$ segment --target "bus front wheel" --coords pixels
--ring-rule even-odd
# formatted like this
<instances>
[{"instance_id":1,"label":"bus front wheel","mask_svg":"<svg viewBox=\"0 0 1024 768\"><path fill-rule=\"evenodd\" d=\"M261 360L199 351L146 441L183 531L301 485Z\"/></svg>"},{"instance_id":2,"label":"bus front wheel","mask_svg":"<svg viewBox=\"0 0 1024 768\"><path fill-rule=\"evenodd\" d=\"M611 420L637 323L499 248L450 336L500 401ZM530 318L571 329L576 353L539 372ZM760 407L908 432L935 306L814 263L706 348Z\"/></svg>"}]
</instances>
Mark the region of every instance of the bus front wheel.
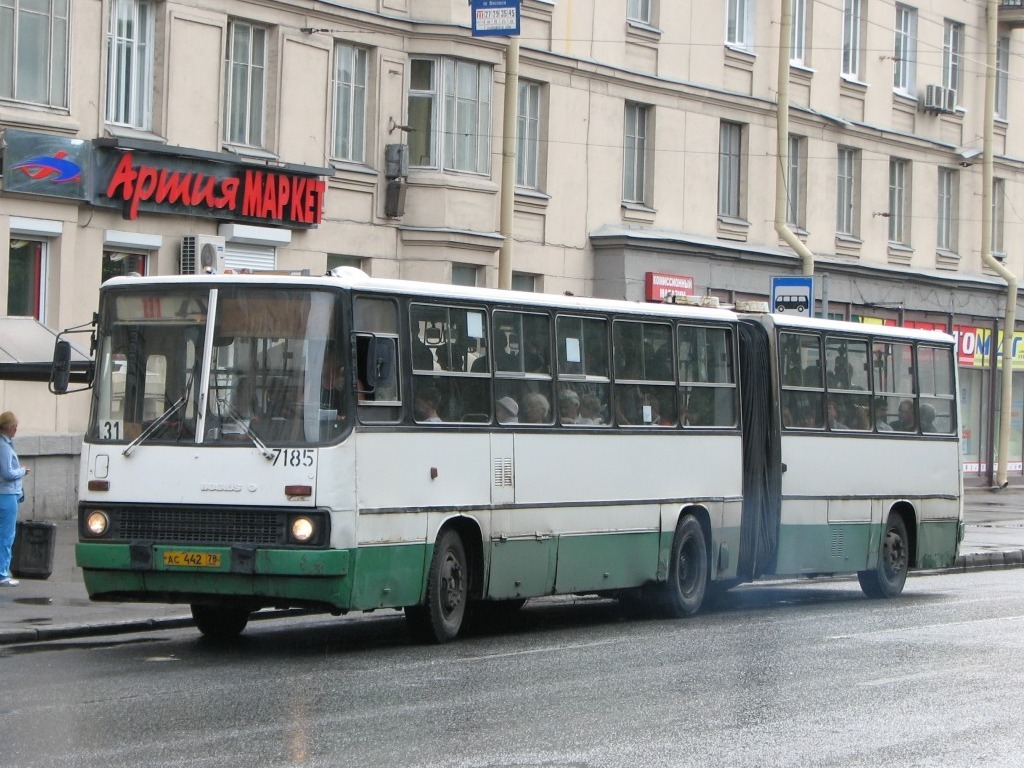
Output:
<instances>
[{"instance_id":1,"label":"bus front wheel","mask_svg":"<svg viewBox=\"0 0 1024 768\"><path fill-rule=\"evenodd\" d=\"M245 629L252 611L246 608L201 604L191 604L191 612L196 626L203 635L216 640L227 640L235 638Z\"/></svg>"},{"instance_id":2,"label":"bus front wheel","mask_svg":"<svg viewBox=\"0 0 1024 768\"><path fill-rule=\"evenodd\" d=\"M425 605L407 607L405 611L407 620L414 634L420 639L428 642L443 643L455 638L461 629L466 610L468 595L468 564L464 543L456 531L450 529L442 532L437 540L428 573Z\"/></svg>"},{"instance_id":3,"label":"bus front wheel","mask_svg":"<svg viewBox=\"0 0 1024 768\"><path fill-rule=\"evenodd\" d=\"M694 614L701 608L708 585L708 552L704 532L698 520L693 515L687 515L678 523L673 541L669 565L668 579L663 588L663 605L669 617L680 618Z\"/></svg>"},{"instance_id":4,"label":"bus front wheel","mask_svg":"<svg viewBox=\"0 0 1024 768\"><path fill-rule=\"evenodd\" d=\"M858 579L863 592L870 598L889 598L897 596L902 592L908 574L910 549L909 538L903 518L897 514L889 515L883 534L877 566L872 570L858 572Z\"/></svg>"}]
</instances>

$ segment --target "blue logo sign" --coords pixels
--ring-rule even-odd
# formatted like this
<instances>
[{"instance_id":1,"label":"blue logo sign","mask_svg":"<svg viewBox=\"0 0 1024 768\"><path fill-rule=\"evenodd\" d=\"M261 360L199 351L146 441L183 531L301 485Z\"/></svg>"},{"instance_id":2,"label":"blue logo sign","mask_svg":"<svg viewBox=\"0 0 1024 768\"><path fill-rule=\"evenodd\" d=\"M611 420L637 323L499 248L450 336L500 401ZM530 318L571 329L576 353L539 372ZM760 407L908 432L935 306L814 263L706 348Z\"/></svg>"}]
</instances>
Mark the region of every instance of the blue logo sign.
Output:
<instances>
[{"instance_id":1,"label":"blue logo sign","mask_svg":"<svg viewBox=\"0 0 1024 768\"><path fill-rule=\"evenodd\" d=\"M511 36L520 34L520 17L521 13L520 0L471 0L472 22L472 36Z\"/></svg>"},{"instance_id":2,"label":"blue logo sign","mask_svg":"<svg viewBox=\"0 0 1024 768\"><path fill-rule=\"evenodd\" d=\"M46 180L56 183L60 183L79 180L81 176L82 170L80 166L67 158L67 152L57 151L53 155L33 157L11 166L11 171L19 170L35 181Z\"/></svg>"}]
</instances>

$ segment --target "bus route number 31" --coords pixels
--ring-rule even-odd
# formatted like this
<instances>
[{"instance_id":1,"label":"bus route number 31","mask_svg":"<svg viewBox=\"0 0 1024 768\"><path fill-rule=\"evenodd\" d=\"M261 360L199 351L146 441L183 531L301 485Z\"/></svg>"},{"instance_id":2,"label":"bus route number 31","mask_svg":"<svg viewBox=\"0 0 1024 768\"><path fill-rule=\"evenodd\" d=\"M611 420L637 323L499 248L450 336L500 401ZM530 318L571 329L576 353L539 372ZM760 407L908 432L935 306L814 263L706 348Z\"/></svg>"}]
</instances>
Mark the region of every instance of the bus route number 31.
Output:
<instances>
[{"instance_id":1,"label":"bus route number 31","mask_svg":"<svg viewBox=\"0 0 1024 768\"><path fill-rule=\"evenodd\" d=\"M312 467L314 463L314 449L274 449L274 455L273 466L278 467Z\"/></svg>"}]
</instances>

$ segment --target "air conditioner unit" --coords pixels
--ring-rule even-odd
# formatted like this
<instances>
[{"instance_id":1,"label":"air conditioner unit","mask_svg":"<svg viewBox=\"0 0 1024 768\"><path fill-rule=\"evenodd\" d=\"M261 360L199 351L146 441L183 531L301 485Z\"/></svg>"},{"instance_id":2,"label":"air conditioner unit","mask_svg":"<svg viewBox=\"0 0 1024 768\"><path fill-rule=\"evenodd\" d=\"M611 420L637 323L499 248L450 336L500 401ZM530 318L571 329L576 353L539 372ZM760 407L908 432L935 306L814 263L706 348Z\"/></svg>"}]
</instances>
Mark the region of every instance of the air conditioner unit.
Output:
<instances>
[{"instance_id":1,"label":"air conditioner unit","mask_svg":"<svg viewBox=\"0 0 1024 768\"><path fill-rule=\"evenodd\" d=\"M940 112L947 111L947 94L950 92L942 86L934 84L930 84L926 86L922 108L927 111ZM955 101L955 91L954 94L954 103Z\"/></svg>"},{"instance_id":2,"label":"air conditioner unit","mask_svg":"<svg viewBox=\"0 0 1024 768\"><path fill-rule=\"evenodd\" d=\"M180 253L180 274L218 274L224 272L225 250L225 238L220 236L206 235L187 235L182 238Z\"/></svg>"},{"instance_id":3,"label":"air conditioner unit","mask_svg":"<svg viewBox=\"0 0 1024 768\"><path fill-rule=\"evenodd\" d=\"M957 98L958 94L956 90L950 89L945 89L945 98L944 111L951 113L955 112L957 108Z\"/></svg>"}]
</instances>

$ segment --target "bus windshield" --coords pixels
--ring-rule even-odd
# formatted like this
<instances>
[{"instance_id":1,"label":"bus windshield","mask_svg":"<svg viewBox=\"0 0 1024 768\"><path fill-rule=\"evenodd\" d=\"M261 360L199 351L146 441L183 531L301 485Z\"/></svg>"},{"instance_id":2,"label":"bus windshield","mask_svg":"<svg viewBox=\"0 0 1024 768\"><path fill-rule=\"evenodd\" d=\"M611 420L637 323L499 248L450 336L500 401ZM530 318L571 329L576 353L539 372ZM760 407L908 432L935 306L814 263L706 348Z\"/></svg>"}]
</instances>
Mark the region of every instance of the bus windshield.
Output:
<instances>
[{"instance_id":1,"label":"bus windshield","mask_svg":"<svg viewBox=\"0 0 1024 768\"><path fill-rule=\"evenodd\" d=\"M231 444L239 443L314 444L339 438L346 413L344 355L337 326L336 297L332 292L241 285L220 288L128 289L106 292L97 335L97 370L89 435L93 440L123 442Z\"/></svg>"}]
</instances>

